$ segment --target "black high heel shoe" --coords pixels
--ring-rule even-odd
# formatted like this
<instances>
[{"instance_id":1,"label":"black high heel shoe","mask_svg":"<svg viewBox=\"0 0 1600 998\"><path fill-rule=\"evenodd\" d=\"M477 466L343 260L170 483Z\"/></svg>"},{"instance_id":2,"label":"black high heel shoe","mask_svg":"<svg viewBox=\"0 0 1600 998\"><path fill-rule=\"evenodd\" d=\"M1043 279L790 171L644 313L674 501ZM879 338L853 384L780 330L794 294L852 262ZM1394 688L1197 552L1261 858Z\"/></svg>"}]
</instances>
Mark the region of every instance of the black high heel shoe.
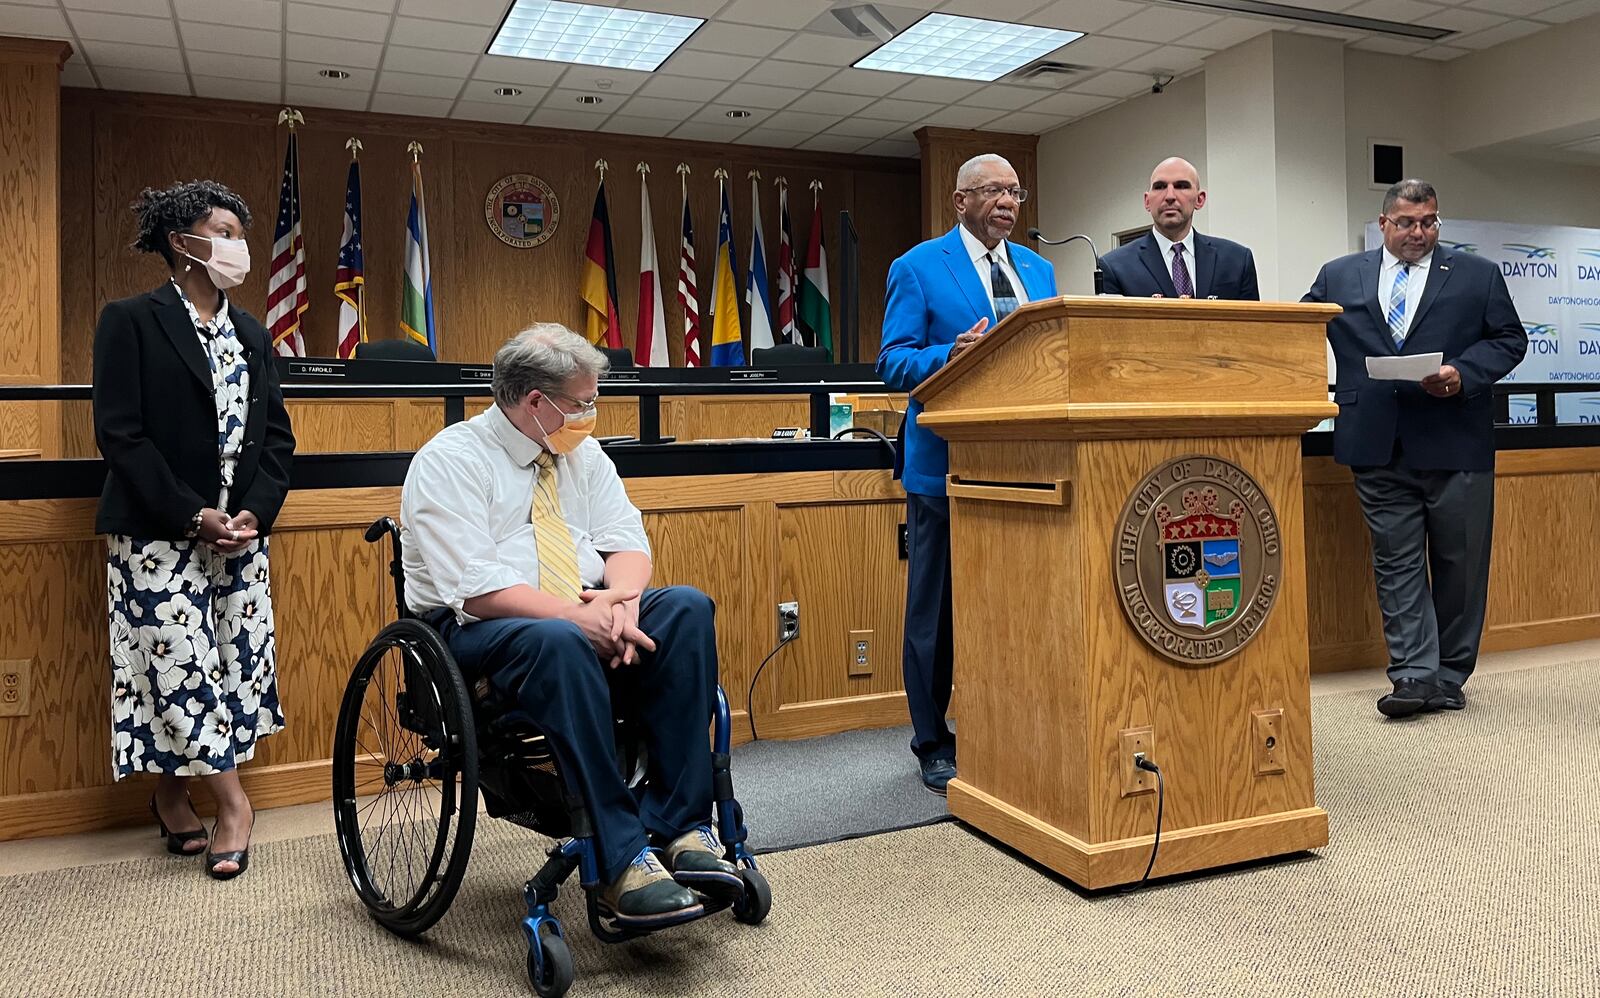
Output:
<instances>
[{"instance_id":1,"label":"black high heel shoe","mask_svg":"<svg viewBox=\"0 0 1600 998\"><path fill-rule=\"evenodd\" d=\"M250 845L241 850L222 852L212 852L208 846L205 852L205 865L207 875L219 881L230 880L244 873L249 866ZM232 862L237 864L236 870L228 871L220 871L215 868L223 862ZM253 837L253 827L256 814L252 805L251 833Z\"/></svg>"},{"instance_id":2,"label":"black high heel shoe","mask_svg":"<svg viewBox=\"0 0 1600 998\"><path fill-rule=\"evenodd\" d=\"M202 821L200 829L188 831L170 831L161 818L154 793L150 800L150 809L158 824L159 834L165 838L167 851L175 855L192 856L199 855L203 850L190 850L185 847L191 843L201 840L209 840L209 835ZM186 793L186 800L198 821L198 814L194 810L192 802Z\"/></svg>"}]
</instances>

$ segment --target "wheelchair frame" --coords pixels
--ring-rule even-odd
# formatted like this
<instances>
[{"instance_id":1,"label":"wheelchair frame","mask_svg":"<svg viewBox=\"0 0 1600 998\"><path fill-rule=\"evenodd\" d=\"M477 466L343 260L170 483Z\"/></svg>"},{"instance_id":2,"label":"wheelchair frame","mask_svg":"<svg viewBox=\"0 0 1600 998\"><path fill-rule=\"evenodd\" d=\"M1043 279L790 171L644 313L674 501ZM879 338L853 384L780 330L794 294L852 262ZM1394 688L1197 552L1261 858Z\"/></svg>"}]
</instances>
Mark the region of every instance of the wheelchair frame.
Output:
<instances>
[{"instance_id":1,"label":"wheelchair frame","mask_svg":"<svg viewBox=\"0 0 1600 998\"><path fill-rule=\"evenodd\" d=\"M719 683L714 714L712 787L717 829L727 860L737 867L745 887L736 899L701 896L702 912L646 930L612 925L597 902L601 876L586 802L568 792L545 735L529 718L515 710L480 719L489 708L471 694L441 635L406 607L400 530L392 518L383 516L365 531L369 544L389 534L394 545L390 568L398 618L377 635L358 661L344 692L334 744L333 801L341 858L358 896L376 920L401 937L418 937L448 911L466 871L475 827L478 794L482 792L488 813L559 840L523 890L527 913L521 923L528 945L527 972L534 991L543 998L560 998L576 975L560 920L550 910L562 884L577 870L586 893L589 928L605 943L619 943L732 908L737 921L759 925L770 911L771 891L748 848L742 809L733 794L730 759L731 727L728 700ZM395 905L372 874L361 814L391 789L405 783L418 787L436 782L440 796L440 824L421 884L404 904ZM378 777L356 782L362 708L376 668L392 649L401 652L404 670L394 688L393 721L420 740L410 759L383 762L382 788L366 807L357 807L360 788ZM635 784L643 774L642 748L619 719L619 765ZM454 817L456 834L451 844L449 820Z\"/></svg>"}]
</instances>

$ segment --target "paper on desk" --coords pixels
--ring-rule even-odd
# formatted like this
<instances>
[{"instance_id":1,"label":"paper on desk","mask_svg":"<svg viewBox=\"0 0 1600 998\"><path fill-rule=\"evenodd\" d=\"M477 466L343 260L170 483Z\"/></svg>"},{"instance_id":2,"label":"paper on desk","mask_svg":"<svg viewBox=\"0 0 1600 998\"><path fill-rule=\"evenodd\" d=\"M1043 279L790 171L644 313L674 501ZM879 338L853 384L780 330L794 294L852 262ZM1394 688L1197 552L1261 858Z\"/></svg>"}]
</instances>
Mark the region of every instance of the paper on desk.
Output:
<instances>
[{"instance_id":1,"label":"paper on desk","mask_svg":"<svg viewBox=\"0 0 1600 998\"><path fill-rule=\"evenodd\" d=\"M1443 354L1436 352L1427 354L1392 356L1370 356L1366 358L1366 368L1369 378L1376 380L1385 380L1419 382L1425 377L1438 373L1442 364Z\"/></svg>"}]
</instances>

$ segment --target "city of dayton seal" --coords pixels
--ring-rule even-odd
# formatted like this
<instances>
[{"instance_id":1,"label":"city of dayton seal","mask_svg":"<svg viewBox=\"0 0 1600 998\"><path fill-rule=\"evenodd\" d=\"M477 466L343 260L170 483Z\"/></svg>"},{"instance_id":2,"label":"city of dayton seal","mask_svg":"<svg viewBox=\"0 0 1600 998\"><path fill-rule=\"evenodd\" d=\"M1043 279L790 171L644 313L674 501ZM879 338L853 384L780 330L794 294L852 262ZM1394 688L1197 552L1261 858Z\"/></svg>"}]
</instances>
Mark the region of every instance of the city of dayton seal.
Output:
<instances>
[{"instance_id":1,"label":"city of dayton seal","mask_svg":"<svg viewBox=\"0 0 1600 998\"><path fill-rule=\"evenodd\" d=\"M1113 541L1112 559L1118 594L1131 625L1158 652L1179 662L1199 664L1219 661L1236 653L1258 633L1272 608L1282 580L1282 545L1275 510L1257 482L1239 466L1215 456L1189 455L1167 461L1142 478L1122 509Z\"/></svg>"}]
</instances>

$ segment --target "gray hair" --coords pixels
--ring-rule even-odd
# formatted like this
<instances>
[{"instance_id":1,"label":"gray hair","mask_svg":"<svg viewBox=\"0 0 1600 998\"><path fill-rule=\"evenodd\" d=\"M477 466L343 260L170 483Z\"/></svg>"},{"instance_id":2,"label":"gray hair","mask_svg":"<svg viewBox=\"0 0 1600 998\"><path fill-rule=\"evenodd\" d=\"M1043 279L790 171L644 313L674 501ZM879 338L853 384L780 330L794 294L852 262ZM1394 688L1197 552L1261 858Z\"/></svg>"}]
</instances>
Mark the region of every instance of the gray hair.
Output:
<instances>
[{"instance_id":1,"label":"gray hair","mask_svg":"<svg viewBox=\"0 0 1600 998\"><path fill-rule=\"evenodd\" d=\"M531 391L559 391L574 375L599 376L609 369L609 360L584 337L557 323L537 323L513 336L497 352L493 361L492 383L495 400L501 407L509 409L519 405Z\"/></svg>"},{"instance_id":2,"label":"gray hair","mask_svg":"<svg viewBox=\"0 0 1600 998\"><path fill-rule=\"evenodd\" d=\"M1411 203L1422 204L1431 200L1437 202L1437 195L1433 186L1421 179L1406 179L1392 185L1386 192L1382 203L1381 212L1387 217L1397 202L1403 200Z\"/></svg>"},{"instance_id":3,"label":"gray hair","mask_svg":"<svg viewBox=\"0 0 1600 998\"><path fill-rule=\"evenodd\" d=\"M1014 168L1005 158L993 153L985 153L974 157L962 164L958 171L956 182L956 189L961 189L973 186L979 172L983 167L998 164L1015 173Z\"/></svg>"}]
</instances>

